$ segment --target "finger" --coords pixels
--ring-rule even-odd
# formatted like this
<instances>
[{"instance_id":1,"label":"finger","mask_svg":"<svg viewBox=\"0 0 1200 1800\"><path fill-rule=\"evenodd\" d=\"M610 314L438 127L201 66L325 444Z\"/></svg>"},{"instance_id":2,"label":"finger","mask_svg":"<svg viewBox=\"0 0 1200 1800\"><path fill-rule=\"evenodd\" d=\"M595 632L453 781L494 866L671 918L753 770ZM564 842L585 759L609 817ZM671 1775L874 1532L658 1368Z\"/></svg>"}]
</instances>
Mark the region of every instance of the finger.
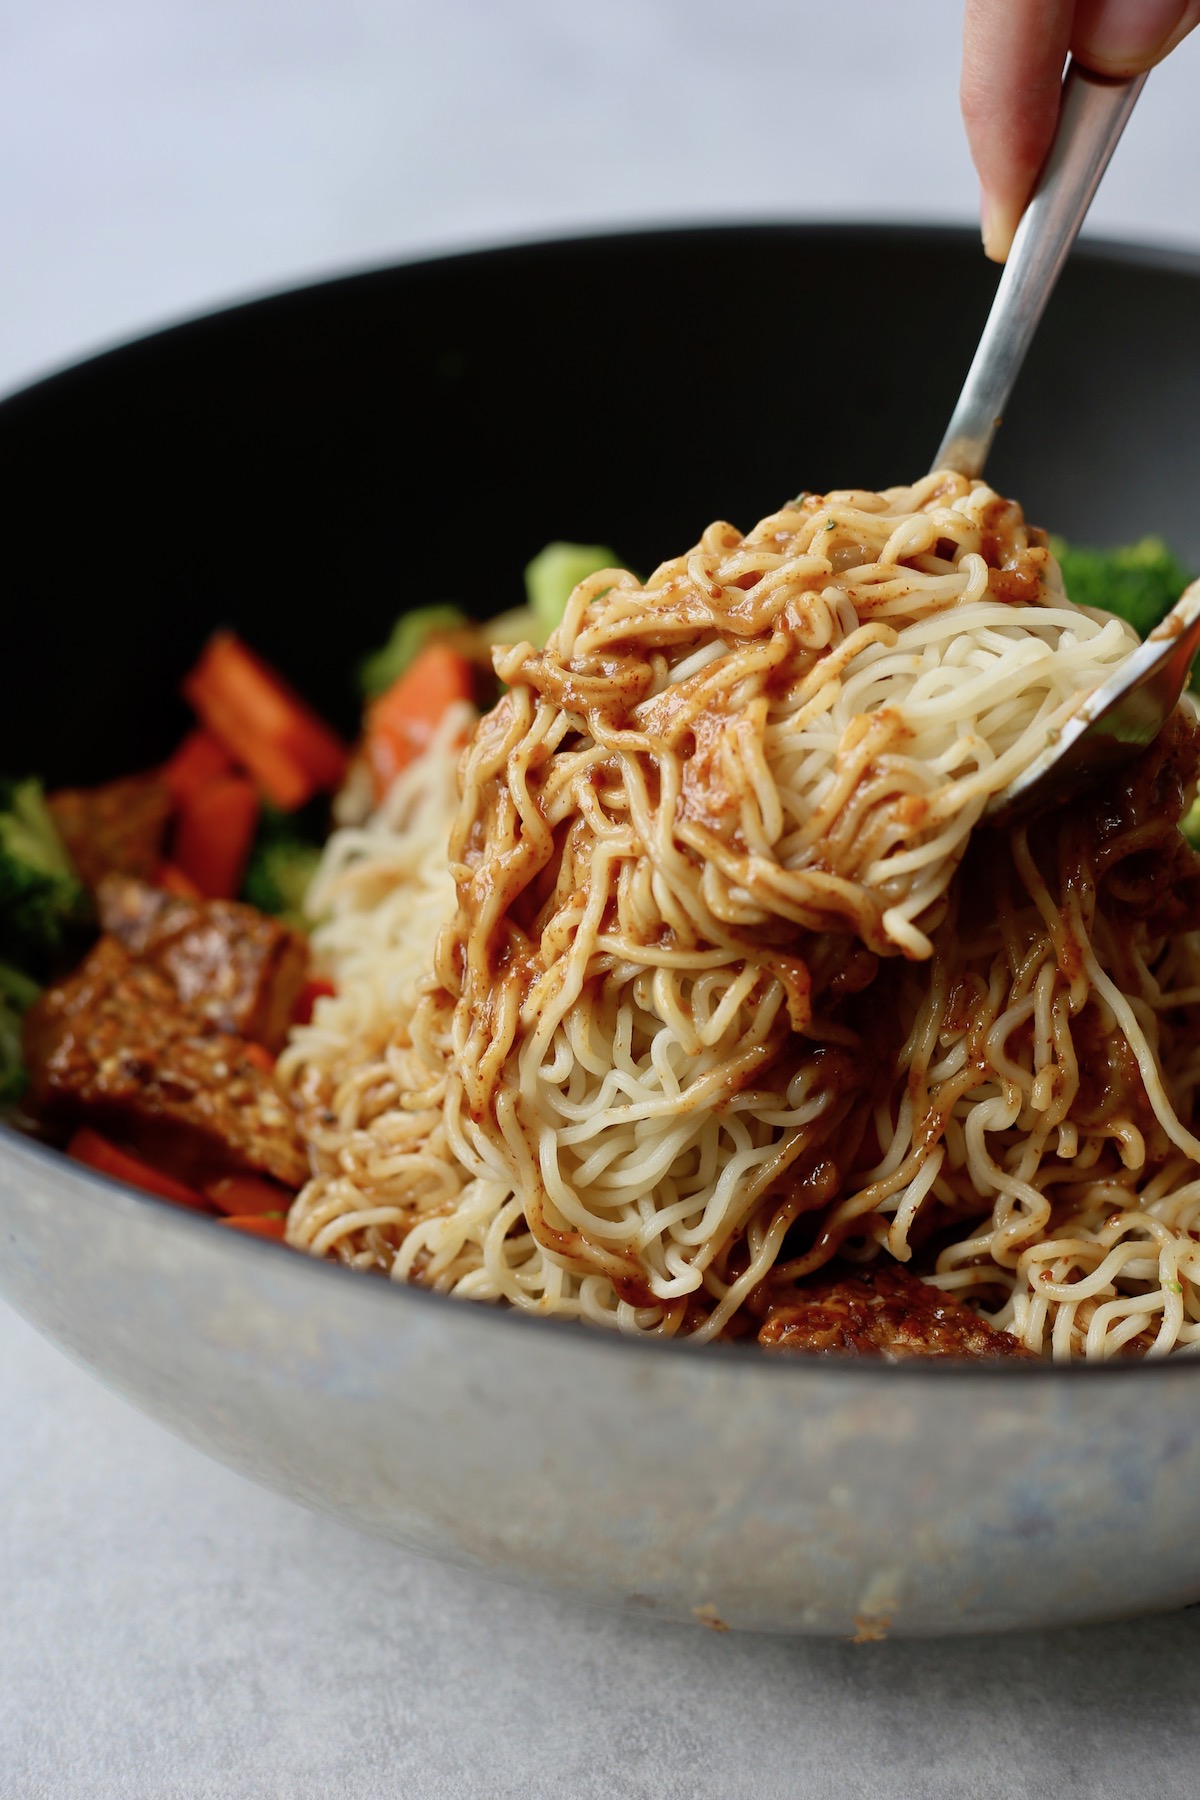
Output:
<instances>
[{"instance_id":1,"label":"finger","mask_svg":"<svg viewBox=\"0 0 1200 1800\"><path fill-rule=\"evenodd\" d=\"M1079 0L1070 45L1071 53L1089 68L1103 74L1128 75L1147 69L1163 58L1200 22L1200 0Z\"/></svg>"},{"instance_id":2,"label":"finger","mask_svg":"<svg viewBox=\"0 0 1200 1800\"><path fill-rule=\"evenodd\" d=\"M1050 145L1058 116L1062 77L1075 9L1070 0L966 0L964 23L964 57L960 98L972 157L981 180L983 237L986 254L997 262L1005 260L1020 216Z\"/></svg>"}]
</instances>

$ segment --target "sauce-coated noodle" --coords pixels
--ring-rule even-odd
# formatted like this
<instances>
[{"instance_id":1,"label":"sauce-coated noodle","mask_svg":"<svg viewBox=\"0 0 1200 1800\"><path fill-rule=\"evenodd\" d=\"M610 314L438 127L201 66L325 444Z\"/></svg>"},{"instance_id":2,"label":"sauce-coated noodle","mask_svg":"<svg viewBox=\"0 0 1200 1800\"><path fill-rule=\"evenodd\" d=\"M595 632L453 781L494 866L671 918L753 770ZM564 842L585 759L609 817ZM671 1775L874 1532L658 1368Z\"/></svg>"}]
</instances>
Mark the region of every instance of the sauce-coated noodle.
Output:
<instances>
[{"instance_id":1,"label":"sauce-coated noodle","mask_svg":"<svg viewBox=\"0 0 1200 1800\"><path fill-rule=\"evenodd\" d=\"M984 808L1137 644L1121 621L1071 606L1043 538L985 485L939 474L908 489L806 496L743 537L723 523L643 585L618 570L582 582L545 650L523 644L496 652L505 694L458 754L470 723L457 712L366 828L334 835L312 901L327 918L314 939L339 988L286 1050L279 1069L301 1102L317 1173L291 1209L292 1243L446 1291L650 1333L710 1337L755 1329L766 1305L837 1255L907 1261L1039 1350L1104 1357L1126 1346L1162 1351L1200 1339L1200 1147L1187 1127L1200 1070L1200 884L1176 824L1195 760L1190 716L1181 713L1126 786L1031 831L974 832Z\"/></svg>"}]
</instances>

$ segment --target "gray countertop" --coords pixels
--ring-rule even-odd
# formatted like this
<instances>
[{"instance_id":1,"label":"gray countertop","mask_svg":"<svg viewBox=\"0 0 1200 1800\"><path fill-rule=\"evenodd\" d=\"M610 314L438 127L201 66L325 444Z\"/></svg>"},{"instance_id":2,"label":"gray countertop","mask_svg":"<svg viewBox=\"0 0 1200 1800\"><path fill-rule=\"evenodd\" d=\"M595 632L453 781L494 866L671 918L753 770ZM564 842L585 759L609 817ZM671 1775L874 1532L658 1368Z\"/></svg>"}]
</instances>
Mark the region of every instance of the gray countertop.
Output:
<instances>
[{"instance_id":1,"label":"gray countertop","mask_svg":"<svg viewBox=\"0 0 1200 1800\"><path fill-rule=\"evenodd\" d=\"M0 1478L0 1794L3 1800L258 1800L374 1800L383 1795L655 1800L785 1800L805 1794L903 1800L1194 1795L1200 1712L1200 1608L1166 1618L990 1640L894 1641L866 1645L747 1637L637 1622L503 1587L358 1536L251 1485L174 1440L74 1367L10 1312L0 1310L4 1448Z\"/></svg>"},{"instance_id":2,"label":"gray countertop","mask_svg":"<svg viewBox=\"0 0 1200 1800\"><path fill-rule=\"evenodd\" d=\"M99 1388L7 1310L0 1316L0 1800L234 1800L243 1795L342 1800L380 1796L844 1796L1194 1795L1200 1614L1002 1640L854 1645L746 1639L589 1613L421 1561L322 1521L205 1460ZM764 216L967 219L976 192L955 111L959 0L903 8L795 0L523 0L504 8L483 0L141 0L45 0L0 18L0 388L170 317L333 270L449 246L649 219ZM1200 127L1194 123L1200 42L1155 75L1098 200L1093 227L1108 234L1200 246Z\"/></svg>"}]
</instances>

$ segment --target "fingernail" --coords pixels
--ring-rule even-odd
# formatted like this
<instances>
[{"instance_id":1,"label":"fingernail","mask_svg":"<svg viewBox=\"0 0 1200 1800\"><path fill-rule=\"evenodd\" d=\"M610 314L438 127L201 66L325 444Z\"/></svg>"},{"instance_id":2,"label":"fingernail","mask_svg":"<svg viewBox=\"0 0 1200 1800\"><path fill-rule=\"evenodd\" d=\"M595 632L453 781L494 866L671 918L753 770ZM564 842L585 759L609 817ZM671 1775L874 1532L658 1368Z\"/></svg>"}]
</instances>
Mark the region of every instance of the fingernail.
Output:
<instances>
[{"instance_id":1,"label":"fingernail","mask_svg":"<svg viewBox=\"0 0 1200 1800\"><path fill-rule=\"evenodd\" d=\"M981 194L980 211L983 246L986 257L998 263L1004 263L1011 246L1017 220L1011 213L1011 209L998 204L985 190Z\"/></svg>"},{"instance_id":2,"label":"fingernail","mask_svg":"<svg viewBox=\"0 0 1200 1800\"><path fill-rule=\"evenodd\" d=\"M1187 5L1175 28L1159 48L1155 60L1160 61L1175 50L1178 45L1196 28L1198 22L1193 6Z\"/></svg>"},{"instance_id":3,"label":"fingernail","mask_svg":"<svg viewBox=\"0 0 1200 1800\"><path fill-rule=\"evenodd\" d=\"M992 260L1002 260L1002 255L997 256L995 242L994 209L989 196L985 190L981 192L980 207L981 233L985 255Z\"/></svg>"},{"instance_id":4,"label":"fingernail","mask_svg":"<svg viewBox=\"0 0 1200 1800\"><path fill-rule=\"evenodd\" d=\"M1088 10L1085 34L1080 34L1072 50L1085 63L1103 73L1129 73L1148 66L1164 54L1179 32L1187 11L1186 0L1100 0Z\"/></svg>"}]
</instances>

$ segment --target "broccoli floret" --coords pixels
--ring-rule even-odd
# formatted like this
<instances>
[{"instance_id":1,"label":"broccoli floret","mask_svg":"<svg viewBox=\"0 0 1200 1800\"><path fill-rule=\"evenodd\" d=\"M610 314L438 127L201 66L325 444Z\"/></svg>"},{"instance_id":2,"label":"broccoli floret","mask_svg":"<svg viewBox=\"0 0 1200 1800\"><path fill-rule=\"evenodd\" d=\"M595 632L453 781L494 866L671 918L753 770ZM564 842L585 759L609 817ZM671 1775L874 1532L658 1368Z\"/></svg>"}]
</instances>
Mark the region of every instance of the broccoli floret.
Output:
<instances>
[{"instance_id":1,"label":"broccoli floret","mask_svg":"<svg viewBox=\"0 0 1200 1800\"><path fill-rule=\"evenodd\" d=\"M0 778L0 957L41 976L54 966L92 914L87 893L77 875L44 798L42 786L35 778L19 781Z\"/></svg>"},{"instance_id":2,"label":"broccoli floret","mask_svg":"<svg viewBox=\"0 0 1200 1800\"><path fill-rule=\"evenodd\" d=\"M1067 593L1075 604L1099 607L1121 616L1144 638L1175 603L1192 578L1160 538L1147 537L1136 543L1107 551L1073 547L1055 538L1050 545L1061 567Z\"/></svg>"},{"instance_id":3,"label":"broccoli floret","mask_svg":"<svg viewBox=\"0 0 1200 1800\"><path fill-rule=\"evenodd\" d=\"M21 1018L40 992L38 985L18 971L0 962L0 1111L19 1100L25 1090L26 1076L22 1058Z\"/></svg>"},{"instance_id":4,"label":"broccoli floret","mask_svg":"<svg viewBox=\"0 0 1200 1800\"><path fill-rule=\"evenodd\" d=\"M410 665L432 635L462 628L469 623L460 609L450 604L435 604L403 614L397 621L387 643L360 663L359 680L365 699L374 699L386 691Z\"/></svg>"},{"instance_id":5,"label":"broccoli floret","mask_svg":"<svg viewBox=\"0 0 1200 1800\"><path fill-rule=\"evenodd\" d=\"M564 542L551 542L526 566L525 583L528 602L535 616L543 642L561 621L570 595L579 582L600 569L623 567L615 553L605 547Z\"/></svg>"},{"instance_id":6,"label":"broccoli floret","mask_svg":"<svg viewBox=\"0 0 1200 1800\"><path fill-rule=\"evenodd\" d=\"M304 900L320 859L320 847L313 839L302 815L287 814L269 805L264 805L243 883L241 898L260 911L280 918L299 929L307 929L311 921L304 912Z\"/></svg>"},{"instance_id":7,"label":"broccoli floret","mask_svg":"<svg viewBox=\"0 0 1200 1800\"><path fill-rule=\"evenodd\" d=\"M571 592L581 580L600 569L624 566L610 549L556 541L546 546L525 569L526 607L503 615L493 642L517 642L527 636L542 644L561 619ZM359 683L367 701L379 697L406 671L431 637L470 628L471 621L455 604L438 603L407 612L398 619L386 644L363 660L359 667Z\"/></svg>"}]
</instances>

